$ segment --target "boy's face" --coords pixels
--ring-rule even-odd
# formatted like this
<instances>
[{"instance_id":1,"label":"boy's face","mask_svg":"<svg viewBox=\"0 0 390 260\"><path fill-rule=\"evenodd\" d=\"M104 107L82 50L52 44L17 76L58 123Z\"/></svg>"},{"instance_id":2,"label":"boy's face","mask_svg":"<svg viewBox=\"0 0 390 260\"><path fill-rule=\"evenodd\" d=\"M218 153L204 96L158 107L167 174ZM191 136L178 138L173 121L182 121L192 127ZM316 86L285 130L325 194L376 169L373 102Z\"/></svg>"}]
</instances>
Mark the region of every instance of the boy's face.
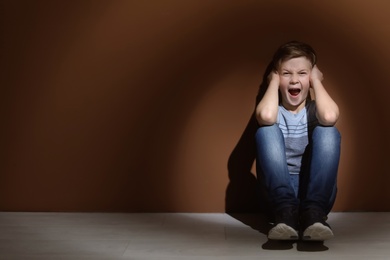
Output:
<instances>
[{"instance_id":1,"label":"boy's face","mask_svg":"<svg viewBox=\"0 0 390 260\"><path fill-rule=\"evenodd\" d=\"M305 106L310 87L310 76L312 65L310 61L305 57L298 57L282 62L279 68L280 82L279 89L281 93L282 97L282 105L289 111L297 113Z\"/></svg>"}]
</instances>

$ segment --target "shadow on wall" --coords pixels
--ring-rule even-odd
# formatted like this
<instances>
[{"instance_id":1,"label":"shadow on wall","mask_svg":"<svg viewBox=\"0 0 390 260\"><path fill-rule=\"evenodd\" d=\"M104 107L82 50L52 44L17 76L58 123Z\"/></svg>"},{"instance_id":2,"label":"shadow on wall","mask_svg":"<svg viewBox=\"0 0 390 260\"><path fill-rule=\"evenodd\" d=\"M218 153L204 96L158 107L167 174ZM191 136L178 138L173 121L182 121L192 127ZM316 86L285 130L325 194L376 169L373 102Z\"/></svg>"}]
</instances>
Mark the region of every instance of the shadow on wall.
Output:
<instances>
[{"instance_id":1,"label":"shadow on wall","mask_svg":"<svg viewBox=\"0 0 390 260\"><path fill-rule=\"evenodd\" d=\"M255 136L258 126L254 110L245 129L237 144L231 154L228 160L228 169L229 183L226 192L226 198L225 211L229 213L244 212L269 212L268 208L265 202L265 195L260 192L264 190L260 188L255 173L252 173L252 168L256 157ZM267 77L272 69L272 64L270 63L264 72L262 82L259 88L257 97L256 98L255 107L259 103L265 92L267 83Z\"/></svg>"},{"instance_id":2,"label":"shadow on wall","mask_svg":"<svg viewBox=\"0 0 390 260\"><path fill-rule=\"evenodd\" d=\"M254 135L258 127L254 113L253 113L240 139L231 154L228 161L228 167L229 183L226 192L226 212L258 212L262 211L261 205L258 200L257 186L257 181L255 176L252 172L252 166L256 155Z\"/></svg>"}]
</instances>

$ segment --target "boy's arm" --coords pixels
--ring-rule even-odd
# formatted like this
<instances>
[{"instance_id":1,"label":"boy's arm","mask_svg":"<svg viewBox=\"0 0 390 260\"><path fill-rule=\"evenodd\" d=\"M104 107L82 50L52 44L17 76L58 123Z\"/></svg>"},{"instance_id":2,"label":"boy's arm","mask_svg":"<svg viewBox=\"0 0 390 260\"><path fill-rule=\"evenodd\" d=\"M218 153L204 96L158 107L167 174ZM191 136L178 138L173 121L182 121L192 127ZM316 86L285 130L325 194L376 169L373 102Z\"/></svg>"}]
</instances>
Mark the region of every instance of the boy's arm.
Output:
<instances>
[{"instance_id":1,"label":"boy's arm","mask_svg":"<svg viewBox=\"0 0 390 260\"><path fill-rule=\"evenodd\" d=\"M318 120L321 125L328 126L333 126L337 122L339 115L339 109L337 105L333 99L329 95L325 89L322 83L323 75L315 64L311 72L310 78L311 82L311 86L314 91L316 106L317 113L316 114Z\"/></svg>"},{"instance_id":2,"label":"boy's arm","mask_svg":"<svg viewBox=\"0 0 390 260\"><path fill-rule=\"evenodd\" d=\"M260 126L263 125L272 125L276 123L278 111L279 93L278 95L279 85L279 74L276 72L272 72L269 76L269 84L267 89L263 97L259 103L256 108L256 118Z\"/></svg>"}]
</instances>

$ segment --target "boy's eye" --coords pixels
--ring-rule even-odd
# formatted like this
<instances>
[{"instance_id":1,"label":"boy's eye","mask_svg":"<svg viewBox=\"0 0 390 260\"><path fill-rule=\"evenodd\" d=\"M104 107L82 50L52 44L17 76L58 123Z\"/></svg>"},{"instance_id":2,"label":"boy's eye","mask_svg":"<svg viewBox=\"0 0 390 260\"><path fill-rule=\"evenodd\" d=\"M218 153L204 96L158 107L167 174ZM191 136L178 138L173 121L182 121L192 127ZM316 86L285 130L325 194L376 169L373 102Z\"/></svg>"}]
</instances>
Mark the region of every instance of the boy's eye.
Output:
<instances>
[{"instance_id":1,"label":"boy's eye","mask_svg":"<svg viewBox=\"0 0 390 260\"><path fill-rule=\"evenodd\" d=\"M308 73L305 72L301 72L298 74L302 75L306 75Z\"/></svg>"}]
</instances>

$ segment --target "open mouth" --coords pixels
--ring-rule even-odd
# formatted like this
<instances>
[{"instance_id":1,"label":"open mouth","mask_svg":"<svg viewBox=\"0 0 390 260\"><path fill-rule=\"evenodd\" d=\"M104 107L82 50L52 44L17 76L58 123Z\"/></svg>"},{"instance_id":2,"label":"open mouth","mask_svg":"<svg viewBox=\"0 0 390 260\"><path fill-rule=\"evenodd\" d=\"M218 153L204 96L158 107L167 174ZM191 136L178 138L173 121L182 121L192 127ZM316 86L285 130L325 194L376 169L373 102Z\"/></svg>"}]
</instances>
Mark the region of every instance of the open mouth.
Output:
<instances>
[{"instance_id":1,"label":"open mouth","mask_svg":"<svg viewBox=\"0 0 390 260\"><path fill-rule=\"evenodd\" d=\"M296 96L298 96L301 91L300 89L296 88L292 88L287 91L291 94L289 95L291 95L295 97Z\"/></svg>"}]
</instances>

